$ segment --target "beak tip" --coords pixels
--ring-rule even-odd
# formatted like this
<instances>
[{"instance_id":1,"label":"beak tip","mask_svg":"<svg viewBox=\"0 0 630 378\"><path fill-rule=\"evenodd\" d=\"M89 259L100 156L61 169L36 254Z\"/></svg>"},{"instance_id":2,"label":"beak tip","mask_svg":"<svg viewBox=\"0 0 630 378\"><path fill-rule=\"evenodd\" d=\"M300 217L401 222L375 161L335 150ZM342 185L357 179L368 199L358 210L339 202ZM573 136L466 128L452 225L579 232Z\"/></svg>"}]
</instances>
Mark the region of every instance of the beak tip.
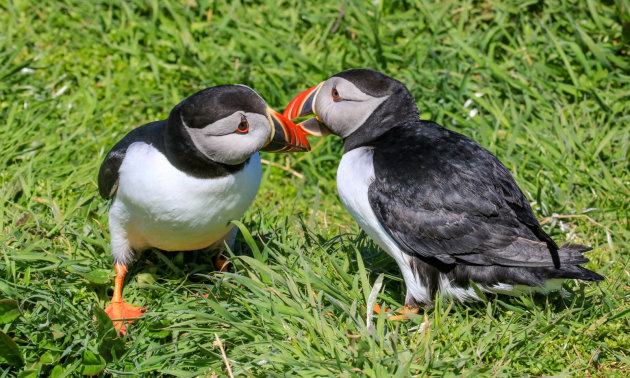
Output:
<instances>
[{"instance_id":1,"label":"beak tip","mask_svg":"<svg viewBox=\"0 0 630 378\"><path fill-rule=\"evenodd\" d=\"M306 137L306 134L303 129L291 121L288 115L292 114L291 107L289 107L281 114L270 109L270 121L274 130L268 142L268 146L262 151L271 152L303 152L310 151L310 145Z\"/></svg>"}]
</instances>

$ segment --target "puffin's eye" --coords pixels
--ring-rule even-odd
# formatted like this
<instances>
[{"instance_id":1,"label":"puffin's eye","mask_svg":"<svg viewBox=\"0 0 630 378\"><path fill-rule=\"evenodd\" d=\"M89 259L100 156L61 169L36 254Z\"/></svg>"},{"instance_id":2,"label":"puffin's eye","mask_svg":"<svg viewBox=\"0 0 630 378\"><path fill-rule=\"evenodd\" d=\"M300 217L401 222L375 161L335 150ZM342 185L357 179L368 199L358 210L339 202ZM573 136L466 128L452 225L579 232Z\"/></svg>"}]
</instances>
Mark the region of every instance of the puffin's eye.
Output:
<instances>
[{"instance_id":1,"label":"puffin's eye","mask_svg":"<svg viewBox=\"0 0 630 378\"><path fill-rule=\"evenodd\" d=\"M242 116L236 131L242 133L247 133L249 129L249 124L245 116Z\"/></svg>"},{"instance_id":2,"label":"puffin's eye","mask_svg":"<svg viewBox=\"0 0 630 378\"><path fill-rule=\"evenodd\" d=\"M332 88L331 93L331 94L333 101L337 102L342 100L342 99L336 87L336 86Z\"/></svg>"}]
</instances>

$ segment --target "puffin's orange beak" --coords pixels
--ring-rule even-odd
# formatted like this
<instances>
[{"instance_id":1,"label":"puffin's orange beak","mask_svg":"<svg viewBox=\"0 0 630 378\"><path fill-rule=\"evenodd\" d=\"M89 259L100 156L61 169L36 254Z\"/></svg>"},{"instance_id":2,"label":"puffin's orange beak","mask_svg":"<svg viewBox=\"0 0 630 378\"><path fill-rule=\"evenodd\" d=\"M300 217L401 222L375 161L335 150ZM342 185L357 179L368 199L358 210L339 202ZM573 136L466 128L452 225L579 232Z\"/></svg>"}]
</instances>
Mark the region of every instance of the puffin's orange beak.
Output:
<instances>
[{"instance_id":1,"label":"puffin's orange beak","mask_svg":"<svg viewBox=\"0 0 630 378\"><path fill-rule=\"evenodd\" d=\"M317 94L319 89L323 83L321 83L299 94L289 103L287 107L283 113L286 117L290 119L294 119L308 115L313 114L314 112L313 106L315 98Z\"/></svg>"},{"instance_id":2,"label":"puffin's orange beak","mask_svg":"<svg viewBox=\"0 0 630 378\"><path fill-rule=\"evenodd\" d=\"M290 119L270 108L267 108L267 113L272 131L270 137L260 151L280 153L287 152L304 152L310 150L310 145L302 128L295 124Z\"/></svg>"},{"instance_id":3,"label":"puffin's orange beak","mask_svg":"<svg viewBox=\"0 0 630 378\"><path fill-rule=\"evenodd\" d=\"M294 119L313 114L316 116L298 124L298 126L307 134L315 136L324 136L330 133L318 116L315 107L316 99L323 84L323 82L297 95L288 105L283 114L288 118Z\"/></svg>"}]
</instances>

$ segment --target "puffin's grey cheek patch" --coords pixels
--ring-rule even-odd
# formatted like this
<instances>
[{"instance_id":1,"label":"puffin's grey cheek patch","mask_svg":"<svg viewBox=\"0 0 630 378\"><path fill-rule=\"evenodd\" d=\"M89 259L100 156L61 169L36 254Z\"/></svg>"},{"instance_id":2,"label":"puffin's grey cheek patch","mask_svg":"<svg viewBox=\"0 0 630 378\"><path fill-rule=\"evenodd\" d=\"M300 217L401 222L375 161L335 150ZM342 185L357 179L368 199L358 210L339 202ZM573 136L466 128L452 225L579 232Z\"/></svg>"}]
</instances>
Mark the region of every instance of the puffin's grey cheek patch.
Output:
<instances>
[{"instance_id":1,"label":"puffin's grey cheek patch","mask_svg":"<svg viewBox=\"0 0 630 378\"><path fill-rule=\"evenodd\" d=\"M203 130L193 129L188 129L193 143L198 150L207 157L212 160L220 163L233 165L242 163L259 150L264 145L270 134L270 127L268 119L265 115L254 113L235 113L239 117L229 117L233 125L233 129L231 133L224 135L203 135ZM250 125L250 130L246 133L240 133L236 131L242 115L246 117ZM224 119L216 122L221 122L228 119Z\"/></svg>"},{"instance_id":2,"label":"puffin's grey cheek patch","mask_svg":"<svg viewBox=\"0 0 630 378\"><path fill-rule=\"evenodd\" d=\"M195 137L217 136L226 135L234 132L237 128L243 114L244 113L239 111L217 121L202 128L192 128L187 126L182 118L182 122L186 127L191 135L195 135Z\"/></svg>"},{"instance_id":3,"label":"puffin's grey cheek patch","mask_svg":"<svg viewBox=\"0 0 630 378\"><path fill-rule=\"evenodd\" d=\"M317 96L315 106L317 114L328 129L334 134L344 138L351 134L364 124L370 116L390 95L384 95L380 97L375 97L365 93L351 82L341 77L334 77L324 82ZM341 100L334 101L331 93L335 87Z\"/></svg>"},{"instance_id":4,"label":"puffin's grey cheek patch","mask_svg":"<svg viewBox=\"0 0 630 378\"><path fill-rule=\"evenodd\" d=\"M334 105L326 106L325 115L326 125L336 134L344 138L351 134L364 124L370 116L389 96L382 97L372 97L364 101L357 102L353 101L342 101L337 103L329 102Z\"/></svg>"}]
</instances>

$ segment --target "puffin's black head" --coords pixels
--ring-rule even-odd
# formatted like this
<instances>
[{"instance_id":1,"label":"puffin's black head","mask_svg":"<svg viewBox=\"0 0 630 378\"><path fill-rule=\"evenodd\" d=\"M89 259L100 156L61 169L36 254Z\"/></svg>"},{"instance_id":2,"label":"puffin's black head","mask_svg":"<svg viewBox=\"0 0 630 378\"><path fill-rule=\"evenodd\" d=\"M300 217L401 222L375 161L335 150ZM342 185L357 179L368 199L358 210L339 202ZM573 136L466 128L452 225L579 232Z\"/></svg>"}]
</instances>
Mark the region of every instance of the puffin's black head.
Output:
<instances>
[{"instance_id":1,"label":"puffin's black head","mask_svg":"<svg viewBox=\"0 0 630 378\"><path fill-rule=\"evenodd\" d=\"M295 97L288 106L284 113L288 118L293 119L315 113L315 117L299 124L308 134L320 136L330 133L340 136L345 139L352 135L356 137L354 143L365 143L377 137L392 127L411 119L418 120L418 110L413 97L406 87L400 82L378 71L367 69L352 69L336 74L325 81Z\"/></svg>"},{"instance_id":2,"label":"puffin's black head","mask_svg":"<svg viewBox=\"0 0 630 378\"><path fill-rule=\"evenodd\" d=\"M176 143L189 144L207 158L215 162L232 165L242 163L259 150L274 152L306 151L310 148L303 131L284 116L269 108L264 100L252 89L243 85L222 85L202 90L185 99L172 110L168 120L168 127L171 139L168 143L173 143L173 139L181 139Z\"/></svg>"}]
</instances>

